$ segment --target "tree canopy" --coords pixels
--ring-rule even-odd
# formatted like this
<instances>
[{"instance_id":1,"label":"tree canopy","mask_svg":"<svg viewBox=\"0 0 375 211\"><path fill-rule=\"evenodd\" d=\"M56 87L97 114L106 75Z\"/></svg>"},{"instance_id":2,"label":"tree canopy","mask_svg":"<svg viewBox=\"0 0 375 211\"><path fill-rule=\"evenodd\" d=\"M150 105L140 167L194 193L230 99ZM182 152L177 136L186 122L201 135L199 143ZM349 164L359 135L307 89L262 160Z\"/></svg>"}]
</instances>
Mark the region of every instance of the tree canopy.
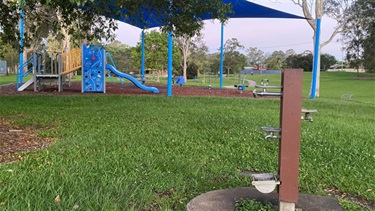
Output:
<instances>
[{"instance_id":1,"label":"tree canopy","mask_svg":"<svg viewBox=\"0 0 375 211\"><path fill-rule=\"evenodd\" d=\"M313 38L315 41L316 32L317 28L316 19L322 19L324 15L331 18L337 22L337 24L333 31L327 40L323 41L323 39L320 44L318 55L316 55L318 60L317 73L317 77L315 89L316 96L319 97L320 93L320 58L320 50L334 39L336 35L344 32L343 27L345 23L350 17L350 13L349 11L353 1L351 0L290 0L295 4L301 7L304 15L307 19L306 20L312 29L314 33ZM313 88L313 84L311 84L311 89ZM310 96L312 92L310 89Z\"/></svg>"},{"instance_id":2,"label":"tree canopy","mask_svg":"<svg viewBox=\"0 0 375 211\"><path fill-rule=\"evenodd\" d=\"M143 18L144 11L151 10L156 11L158 15L163 16L164 27L162 27L163 31L173 31L175 35L184 34L193 35L203 26L203 21L196 17L201 14L209 13L213 18L217 18L222 21L226 21L226 14L231 11L231 6L224 3L220 0L197 1L193 0L175 1L165 0L148 0L144 1L128 0L101 0L99 4L98 1L84 0L29 0L25 1L21 0L5 0L0 6L0 35L6 40L11 40L17 43L20 39L18 24L21 16L20 9L25 13L25 18L29 17L31 23L29 27L35 27L48 26L47 32L58 32L59 28L64 27L68 28L68 32L78 40L83 39L89 40L100 39L113 38L113 30L117 30L117 22L114 20L122 16L127 17L137 17L133 21L148 23ZM26 34L25 42L28 44L31 37L34 37L38 32L34 30L30 30L31 34ZM61 21L51 17L56 15L57 11L61 16ZM126 8L126 13L122 13L118 12L118 8ZM89 7L91 10L81 9Z\"/></svg>"},{"instance_id":3,"label":"tree canopy","mask_svg":"<svg viewBox=\"0 0 375 211\"><path fill-rule=\"evenodd\" d=\"M362 63L367 72L375 72L375 50L374 46L375 40L375 1L369 0L357 0L353 6L351 10L352 16L348 21L345 26L347 30L344 37L344 43L346 44L347 58L351 63L354 67L358 68Z\"/></svg>"},{"instance_id":4,"label":"tree canopy","mask_svg":"<svg viewBox=\"0 0 375 211\"><path fill-rule=\"evenodd\" d=\"M165 70L167 68L168 60L168 38L166 34L162 32L159 32L155 30L151 30L150 32L145 32L145 60L146 68L157 71ZM181 55L177 46L175 44L173 47L173 64L174 74L183 74L176 71L181 64ZM136 66L141 67L141 42L138 42L136 47L132 50L132 57Z\"/></svg>"},{"instance_id":5,"label":"tree canopy","mask_svg":"<svg viewBox=\"0 0 375 211\"><path fill-rule=\"evenodd\" d=\"M240 51L244 49L244 47L236 38L232 38L227 40L224 45L224 66L227 71L228 76L232 73L236 73L243 69L247 64L248 59L247 59L245 55L240 52Z\"/></svg>"}]
</instances>

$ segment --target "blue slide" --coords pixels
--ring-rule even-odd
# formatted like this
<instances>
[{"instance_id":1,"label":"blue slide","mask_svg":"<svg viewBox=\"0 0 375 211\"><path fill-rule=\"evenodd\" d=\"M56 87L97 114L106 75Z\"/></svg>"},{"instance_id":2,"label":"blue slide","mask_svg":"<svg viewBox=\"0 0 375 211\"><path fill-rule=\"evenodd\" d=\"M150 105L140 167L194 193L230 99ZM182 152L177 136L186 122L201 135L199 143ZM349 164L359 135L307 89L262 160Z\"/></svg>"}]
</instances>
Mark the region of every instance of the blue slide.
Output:
<instances>
[{"instance_id":1,"label":"blue slide","mask_svg":"<svg viewBox=\"0 0 375 211\"><path fill-rule=\"evenodd\" d=\"M130 80L134 85L143 90L148 91L155 93L159 93L159 90L157 88L153 87L149 87L144 85L137 80L137 79L130 75L119 71L113 66L109 64L106 64L106 69L107 69L116 75L123 78Z\"/></svg>"}]
</instances>

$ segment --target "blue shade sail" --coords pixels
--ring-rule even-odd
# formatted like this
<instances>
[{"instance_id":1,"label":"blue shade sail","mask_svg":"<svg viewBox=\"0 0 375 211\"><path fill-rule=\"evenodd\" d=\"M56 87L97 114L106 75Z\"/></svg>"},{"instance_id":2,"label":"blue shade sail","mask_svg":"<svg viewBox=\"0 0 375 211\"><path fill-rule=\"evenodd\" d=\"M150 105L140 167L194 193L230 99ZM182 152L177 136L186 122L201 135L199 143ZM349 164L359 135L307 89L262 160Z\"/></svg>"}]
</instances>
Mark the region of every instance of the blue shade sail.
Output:
<instances>
[{"instance_id":1,"label":"blue shade sail","mask_svg":"<svg viewBox=\"0 0 375 211\"><path fill-rule=\"evenodd\" d=\"M94 12L96 12L102 15L119 20L119 21L124 22L137 27L143 29L158 27L163 26L167 24L166 20L169 15L168 13L168 9L163 9L155 10L151 8L142 8L138 13L134 13L130 14L128 9L121 7L116 0L106 1L101 1L97 0L88 3L81 8ZM284 12L270 8L244 0L223 0L224 3L233 5L232 6L233 13L229 13L227 16L230 18L277 18L300 19L306 19L303 17ZM213 19L211 14L206 13L206 14L196 16L197 19L206 20ZM94 8L100 8L99 10Z\"/></svg>"}]
</instances>

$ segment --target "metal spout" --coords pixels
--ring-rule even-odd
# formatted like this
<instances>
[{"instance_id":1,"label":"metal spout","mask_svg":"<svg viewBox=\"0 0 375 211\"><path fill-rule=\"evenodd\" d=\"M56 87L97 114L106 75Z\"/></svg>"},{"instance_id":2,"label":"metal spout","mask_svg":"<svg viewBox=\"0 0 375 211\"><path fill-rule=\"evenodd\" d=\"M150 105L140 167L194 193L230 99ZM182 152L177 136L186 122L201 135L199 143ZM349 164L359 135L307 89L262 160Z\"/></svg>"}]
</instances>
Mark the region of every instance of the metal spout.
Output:
<instances>
[{"instance_id":1,"label":"metal spout","mask_svg":"<svg viewBox=\"0 0 375 211\"><path fill-rule=\"evenodd\" d=\"M309 122L313 122L313 117L312 119L311 113L315 113L318 111L316 110L312 110L302 109L302 112L306 114L303 116L301 116L301 120L308 120Z\"/></svg>"},{"instance_id":2,"label":"metal spout","mask_svg":"<svg viewBox=\"0 0 375 211\"><path fill-rule=\"evenodd\" d=\"M309 122L313 122L313 120L312 116L308 113L307 112L305 116L301 116L301 119L304 120L308 120Z\"/></svg>"},{"instance_id":3,"label":"metal spout","mask_svg":"<svg viewBox=\"0 0 375 211\"><path fill-rule=\"evenodd\" d=\"M281 138L280 135L275 135L274 132L270 132L270 134L266 136L265 135L265 140L272 139L280 139Z\"/></svg>"}]
</instances>

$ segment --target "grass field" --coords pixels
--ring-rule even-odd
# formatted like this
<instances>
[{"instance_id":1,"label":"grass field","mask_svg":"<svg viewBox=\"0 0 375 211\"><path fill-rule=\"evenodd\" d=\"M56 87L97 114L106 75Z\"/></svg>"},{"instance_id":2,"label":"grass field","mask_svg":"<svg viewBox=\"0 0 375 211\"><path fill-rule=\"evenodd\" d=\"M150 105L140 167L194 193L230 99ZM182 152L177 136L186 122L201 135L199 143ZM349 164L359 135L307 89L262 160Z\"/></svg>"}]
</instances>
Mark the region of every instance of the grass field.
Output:
<instances>
[{"instance_id":1,"label":"grass field","mask_svg":"<svg viewBox=\"0 0 375 211\"><path fill-rule=\"evenodd\" d=\"M114 96L104 95L76 96L0 96L1 107L0 117L8 119L12 124L38 131L39 136L57 138L50 147L31 153L19 154L22 160L14 163L0 164L0 210L183 210L188 202L196 196L209 191L218 189L251 186L250 177L241 176L238 171L257 169L261 172L277 172L277 143L263 140L264 134L259 128L263 126L278 126L279 118L279 99L252 99L197 97ZM302 122L299 188L301 193L326 195L328 189L343 193L356 199L375 204L375 176L374 172L375 154L375 84L374 80L359 80L354 78L355 74L345 73L322 73L321 97L315 100L303 99L303 107L317 109L318 113L314 117L314 123ZM339 197L342 204L347 210L362 210L367 209L354 202ZM305 74L304 95L308 96L309 75ZM340 100L341 94L353 94L354 98L349 100ZM280 79L270 75L271 84ZM60 201L54 200L59 195Z\"/></svg>"}]
</instances>

